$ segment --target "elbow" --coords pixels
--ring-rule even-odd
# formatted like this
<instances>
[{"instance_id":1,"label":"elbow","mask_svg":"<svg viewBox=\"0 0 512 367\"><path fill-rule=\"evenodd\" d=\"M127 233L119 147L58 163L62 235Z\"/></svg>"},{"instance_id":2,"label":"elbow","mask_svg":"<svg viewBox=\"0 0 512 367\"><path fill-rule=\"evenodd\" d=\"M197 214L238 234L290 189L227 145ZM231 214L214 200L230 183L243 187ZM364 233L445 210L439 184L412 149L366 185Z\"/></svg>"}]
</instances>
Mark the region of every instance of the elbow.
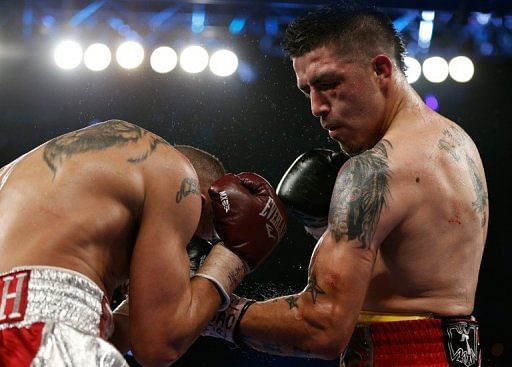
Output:
<instances>
[{"instance_id":1,"label":"elbow","mask_svg":"<svg viewBox=\"0 0 512 367\"><path fill-rule=\"evenodd\" d=\"M170 344L166 344L160 341L160 342L139 340L131 340L131 350L135 358L141 365L151 367L167 367L175 362L185 353L186 349Z\"/></svg>"},{"instance_id":2,"label":"elbow","mask_svg":"<svg viewBox=\"0 0 512 367\"><path fill-rule=\"evenodd\" d=\"M319 358L330 360L338 358L345 350L349 342L353 332L355 323L352 317L339 311L338 307L325 307L321 312L317 311L315 323L310 323L310 343L307 347L311 352Z\"/></svg>"},{"instance_id":3,"label":"elbow","mask_svg":"<svg viewBox=\"0 0 512 367\"><path fill-rule=\"evenodd\" d=\"M348 344L349 338L340 336L339 333L324 331L318 337L318 338L311 347L311 352L319 358L328 360L332 360L337 358L341 356Z\"/></svg>"}]
</instances>

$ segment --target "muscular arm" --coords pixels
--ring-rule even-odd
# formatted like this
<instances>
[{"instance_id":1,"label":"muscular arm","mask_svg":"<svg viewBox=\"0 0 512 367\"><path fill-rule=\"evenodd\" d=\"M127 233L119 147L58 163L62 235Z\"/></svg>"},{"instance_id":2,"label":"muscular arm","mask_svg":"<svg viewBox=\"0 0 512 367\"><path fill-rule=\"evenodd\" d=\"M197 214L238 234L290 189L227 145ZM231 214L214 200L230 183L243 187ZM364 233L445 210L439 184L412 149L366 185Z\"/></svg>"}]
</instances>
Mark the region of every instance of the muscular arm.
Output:
<instances>
[{"instance_id":1,"label":"muscular arm","mask_svg":"<svg viewBox=\"0 0 512 367\"><path fill-rule=\"evenodd\" d=\"M328 230L319 241L311 259L307 286L301 293L254 304L250 306L241 321L239 331L241 340L255 349L274 354L335 359L345 348L351 336L365 297L366 291L370 281L377 250L380 243L397 221L397 215L390 205L389 182L391 175L388 165L387 151L392 145L384 140L371 150L351 159L342 169L338 177L331 201Z\"/></svg>"},{"instance_id":2,"label":"muscular arm","mask_svg":"<svg viewBox=\"0 0 512 367\"><path fill-rule=\"evenodd\" d=\"M220 305L220 297L214 285L208 280L201 278L189 279L189 264L186 247L197 226L200 214L201 203L195 170L174 151L161 158L166 161L163 166L148 167L144 174L146 195L141 222L131 262L129 299L130 311L129 324L130 346L136 358L143 364L149 366L167 366L176 360L193 343Z\"/></svg>"}]
</instances>

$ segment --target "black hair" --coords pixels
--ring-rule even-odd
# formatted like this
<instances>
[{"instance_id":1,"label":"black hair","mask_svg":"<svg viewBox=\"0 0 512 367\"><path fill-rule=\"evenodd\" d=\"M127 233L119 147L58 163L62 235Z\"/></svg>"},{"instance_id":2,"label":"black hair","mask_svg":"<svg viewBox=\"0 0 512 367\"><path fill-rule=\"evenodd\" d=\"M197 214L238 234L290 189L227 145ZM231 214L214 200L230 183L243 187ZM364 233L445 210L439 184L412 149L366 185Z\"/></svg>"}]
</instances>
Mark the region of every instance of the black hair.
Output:
<instances>
[{"instance_id":1,"label":"black hair","mask_svg":"<svg viewBox=\"0 0 512 367\"><path fill-rule=\"evenodd\" d=\"M201 149L186 145L176 145L174 147L189 159L197 174L200 182L208 187L216 180L225 174L225 168L218 158L211 154Z\"/></svg>"},{"instance_id":2,"label":"black hair","mask_svg":"<svg viewBox=\"0 0 512 367\"><path fill-rule=\"evenodd\" d=\"M338 45L344 53L362 53L371 57L375 56L380 53L384 53L393 58L402 72L406 70L404 61L405 49L401 35L396 31L390 18L373 6L342 3L323 7L293 21L287 28L283 45L284 51L292 58L302 56L316 48L327 45Z\"/></svg>"}]
</instances>

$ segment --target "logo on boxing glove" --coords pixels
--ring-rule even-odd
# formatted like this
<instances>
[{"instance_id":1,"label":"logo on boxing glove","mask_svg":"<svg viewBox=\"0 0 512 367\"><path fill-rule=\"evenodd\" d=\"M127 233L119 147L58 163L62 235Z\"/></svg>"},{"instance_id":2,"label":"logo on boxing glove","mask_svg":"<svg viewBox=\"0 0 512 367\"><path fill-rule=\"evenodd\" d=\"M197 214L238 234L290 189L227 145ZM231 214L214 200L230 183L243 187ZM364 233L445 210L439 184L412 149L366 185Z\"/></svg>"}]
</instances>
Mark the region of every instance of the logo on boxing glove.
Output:
<instances>
[{"instance_id":1,"label":"logo on boxing glove","mask_svg":"<svg viewBox=\"0 0 512 367\"><path fill-rule=\"evenodd\" d=\"M227 191L222 191L218 193L221 201L221 203L226 213L228 213L230 206L227 193L225 192Z\"/></svg>"},{"instance_id":2,"label":"logo on boxing glove","mask_svg":"<svg viewBox=\"0 0 512 367\"><path fill-rule=\"evenodd\" d=\"M275 202L272 197L269 197L268 200L263 209L259 214L261 216L267 219L266 227L267 231L268 238L280 240L284 234L286 226L285 220L281 214Z\"/></svg>"}]
</instances>

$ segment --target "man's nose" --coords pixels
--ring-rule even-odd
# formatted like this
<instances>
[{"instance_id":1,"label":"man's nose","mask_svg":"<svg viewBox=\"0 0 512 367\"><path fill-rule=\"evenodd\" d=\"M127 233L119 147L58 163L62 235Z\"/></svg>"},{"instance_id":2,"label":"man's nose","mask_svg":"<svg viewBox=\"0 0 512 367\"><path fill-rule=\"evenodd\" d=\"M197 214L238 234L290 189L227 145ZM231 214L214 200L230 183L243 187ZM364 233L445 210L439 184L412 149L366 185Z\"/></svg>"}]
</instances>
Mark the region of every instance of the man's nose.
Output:
<instances>
[{"instance_id":1,"label":"man's nose","mask_svg":"<svg viewBox=\"0 0 512 367\"><path fill-rule=\"evenodd\" d=\"M311 108L312 114L316 117L322 117L327 115L330 109L330 107L326 98L320 92L313 90L311 90L310 94Z\"/></svg>"}]
</instances>

